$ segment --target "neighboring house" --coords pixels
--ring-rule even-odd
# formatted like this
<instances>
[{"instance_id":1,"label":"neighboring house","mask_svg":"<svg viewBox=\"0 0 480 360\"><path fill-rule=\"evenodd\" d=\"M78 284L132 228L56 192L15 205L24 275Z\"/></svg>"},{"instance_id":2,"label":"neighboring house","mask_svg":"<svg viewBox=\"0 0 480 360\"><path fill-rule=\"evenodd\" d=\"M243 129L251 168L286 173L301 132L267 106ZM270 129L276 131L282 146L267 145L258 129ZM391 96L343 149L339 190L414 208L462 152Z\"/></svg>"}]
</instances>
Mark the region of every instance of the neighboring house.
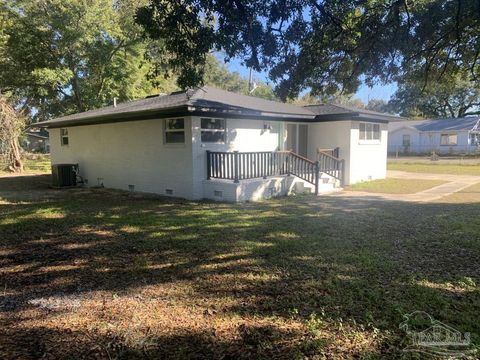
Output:
<instances>
[{"instance_id":1,"label":"neighboring house","mask_svg":"<svg viewBox=\"0 0 480 360\"><path fill-rule=\"evenodd\" d=\"M304 187L323 192L341 184L346 185L365 180L386 178L387 124L393 116L332 105L323 105L303 107L241 95L209 87L204 87L191 90L156 96L63 117L41 123L50 132L52 164L78 163L81 175L90 185L155 193L193 199L207 198L221 200L240 201L285 194L294 189L301 191Z\"/></svg>"},{"instance_id":2,"label":"neighboring house","mask_svg":"<svg viewBox=\"0 0 480 360\"><path fill-rule=\"evenodd\" d=\"M389 136L388 149L389 153L403 153L422 154L434 152L441 154L455 154L466 153L466 154L478 152L480 139L480 127L479 123L480 117L466 117L464 118L455 118L415 121L401 121L389 123Z\"/></svg>"},{"instance_id":3,"label":"neighboring house","mask_svg":"<svg viewBox=\"0 0 480 360\"><path fill-rule=\"evenodd\" d=\"M34 152L47 153L50 151L49 138L49 133L44 129L39 130L35 130L31 129L24 134L21 142L21 146L26 150L30 152Z\"/></svg>"}]
</instances>

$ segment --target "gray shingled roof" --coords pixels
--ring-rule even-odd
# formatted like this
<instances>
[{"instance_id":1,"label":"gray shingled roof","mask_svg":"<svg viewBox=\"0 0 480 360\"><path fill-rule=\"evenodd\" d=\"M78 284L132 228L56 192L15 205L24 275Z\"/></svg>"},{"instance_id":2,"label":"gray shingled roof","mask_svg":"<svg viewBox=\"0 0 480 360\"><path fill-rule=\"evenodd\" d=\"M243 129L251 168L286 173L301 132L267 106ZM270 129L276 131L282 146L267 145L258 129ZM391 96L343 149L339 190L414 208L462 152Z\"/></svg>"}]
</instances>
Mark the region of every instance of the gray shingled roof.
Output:
<instances>
[{"instance_id":1,"label":"gray shingled roof","mask_svg":"<svg viewBox=\"0 0 480 360\"><path fill-rule=\"evenodd\" d=\"M308 105L304 107L314 112L318 116L343 115L358 116L373 117L373 118L377 117L386 119L391 120L399 120L403 118L395 115L378 112L365 109L361 109L350 106L345 105L333 104L320 104L318 105Z\"/></svg>"},{"instance_id":2,"label":"gray shingled roof","mask_svg":"<svg viewBox=\"0 0 480 360\"><path fill-rule=\"evenodd\" d=\"M479 123L480 117L465 117L463 118L457 118L435 119L415 121L406 121L391 123L389 125L389 131L394 131L405 126L411 127L419 131L427 132L442 131L479 131Z\"/></svg>"},{"instance_id":3,"label":"gray shingled roof","mask_svg":"<svg viewBox=\"0 0 480 360\"><path fill-rule=\"evenodd\" d=\"M228 114L258 116L290 117L310 120L314 120L314 113L304 108L292 105L234 93L205 86L201 88L176 92L166 95L154 96L138 100L118 104L97 109L61 117L44 122L39 125L48 126L88 123L93 119L129 118L134 119L136 115L144 115L172 110L197 111L213 111Z\"/></svg>"},{"instance_id":4,"label":"gray shingled roof","mask_svg":"<svg viewBox=\"0 0 480 360\"><path fill-rule=\"evenodd\" d=\"M212 114L216 116L259 117L282 120L315 121L321 121L341 119L367 119L385 121L399 117L366 110L362 110L335 105L320 105L304 107L243 95L205 86L200 88L176 92L166 95L154 96L139 100L121 103L116 106L110 106L57 118L41 123L36 126L55 127L79 125L148 119L173 116Z\"/></svg>"},{"instance_id":5,"label":"gray shingled roof","mask_svg":"<svg viewBox=\"0 0 480 360\"><path fill-rule=\"evenodd\" d=\"M388 126L389 131L392 132L404 127L410 127L416 129L415 126L423 123L427 120L405 120L407 121L402 121L390 122Z\"/></svg>"},{"instance_id":6,"label":"gray shingled roof","mask_svg":"<svg viewBox=\"0 0 480 360\"><path fill-rule=\"evenodd\" d=\"M414 126L420 131L446 131L473 130L477 125L479 121L480 117L467 117L463 118L452 118L444 119L430 120L424 123Z\"/></svg>"}]
</instances>

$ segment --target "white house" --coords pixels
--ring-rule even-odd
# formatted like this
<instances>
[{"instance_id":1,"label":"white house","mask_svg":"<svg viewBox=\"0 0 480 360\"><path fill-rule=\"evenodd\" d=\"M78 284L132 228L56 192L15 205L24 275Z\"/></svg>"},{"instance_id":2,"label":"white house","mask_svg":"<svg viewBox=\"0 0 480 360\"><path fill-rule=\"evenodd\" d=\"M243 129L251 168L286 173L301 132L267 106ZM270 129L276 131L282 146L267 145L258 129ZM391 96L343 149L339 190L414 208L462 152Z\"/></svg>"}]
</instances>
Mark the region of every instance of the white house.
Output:
<instances>
[{"instance_id":1,"label":"white house","mask_svg":"<svg viewBox=\"0 0 480 360\"><path fill-rule=\"evenodd\" d=\"M233 93L209 87L202 88L151 97L63 117L41 123L50 133L51 154L52 164L72 163L78 164L80 174L88 185L155 193L191 199L204 198L233 201L255 200L264 197L286 194L292 190L311 189L318 192L330 190L335 186L352 184L360 181L385 178L389 115L332 105L301 107Z\"/></svg>"},{"instance_id":2,"label":"white house","mask_svg":"<svg viewBox=\"0 0 480 360\"><path fill-rule=\"evenodd\" d=\"M455 118L415 121L401 121L389 123L389 134L388 151L391 153L401 153L422 154L434 152L441 154L455 154L466 153L466 154L478 152L479 148L480 134L480 117L467 117L463 118Z\"/></svg>"}]
</instances>

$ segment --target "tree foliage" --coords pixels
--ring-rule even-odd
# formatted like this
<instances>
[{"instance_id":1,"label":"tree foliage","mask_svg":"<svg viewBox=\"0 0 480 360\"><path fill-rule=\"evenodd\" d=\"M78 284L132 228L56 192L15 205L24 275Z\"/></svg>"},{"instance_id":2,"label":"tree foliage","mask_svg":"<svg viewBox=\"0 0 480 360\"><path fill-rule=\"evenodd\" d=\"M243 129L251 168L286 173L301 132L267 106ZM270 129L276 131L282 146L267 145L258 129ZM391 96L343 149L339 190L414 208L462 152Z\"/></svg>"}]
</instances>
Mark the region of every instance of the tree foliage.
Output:
<instances>
[{"instance_id":1,"label":"tree foliage","mask_svg":"<svg viewBox=\"0 0 480 360\"><path fill-rule=\"evenodd\" d=\"M109 104L115 96L121 101L148 95L156 88L167 91L176 87L171 81L162 81L164 76L156 78L157 84L144 80L155 72L154 64L146 60L145 55L161 46L160 42L144 41L140 27L135 24L133 15L142 1L126 0L115 1L112 6L112 0L41 0L37 1L25 0L6 0L2 7L2 18L7 23L0 35L0 89L14 93L22 100L22 105L41 121L47 117L86 110Z\"/></svg>"},{"instance_id":2,"label":"tree foliage","mask_svg":"<svg viewBox=\"0 0 480 360\"><path fill-rule=\"evenodd\" d=\"M307 88L311 88L313 94L335 94L340 88L347 93L354 93L363 78L369 86L379 81L385 82L400 78L413 69L420 69L427 78L433 67L441 73L463 71L469 73L472 79L478 80L480 73L479 66L480 2L471 0L299 0L234 0L230 1L212 0L150 0L149 5L138 10L137 19L152 39L164 39L166 48L172 55L167 62L180 73L179 86L186 87L202 83L205 71L206 54L212 50L224 50L227 60L235 57L243 59L245 65L258 71L267 70L271 79L277 83L277 92L283 98L294 97Z\"/></svg>"},{"instance_id":3,"label":"tree foliage","mask_svg":"<svg viewBox=\"0 0 480 360\"><path fill-rule=\"evenodd\" d=\"M410 117L434 118L461 117L480 114L480 87L473 86L468 74L463 73L448 73L434 82L425 84L423 77L419 74L406 77L403 81L399 83L399 88L393 96L389 103L389 108L403 116Z\"/></svg>"},{"instance_id":4,"label":"tree foliage","mask_svg":"<svg viewBox=\"0 0 480 360\"><path fill-rule=\"evenodd\" d=\"M250 90L249 80L241 76L239 73L228 70L225 65L220 63L220 61L211 54L206 57L205 74L203 81L204 84L225 90L247 95L263 98L269 100L275 100L276 98L272 87L269 85L261 81L255 81L255 87Z\"/></svg>"}]
</instances>

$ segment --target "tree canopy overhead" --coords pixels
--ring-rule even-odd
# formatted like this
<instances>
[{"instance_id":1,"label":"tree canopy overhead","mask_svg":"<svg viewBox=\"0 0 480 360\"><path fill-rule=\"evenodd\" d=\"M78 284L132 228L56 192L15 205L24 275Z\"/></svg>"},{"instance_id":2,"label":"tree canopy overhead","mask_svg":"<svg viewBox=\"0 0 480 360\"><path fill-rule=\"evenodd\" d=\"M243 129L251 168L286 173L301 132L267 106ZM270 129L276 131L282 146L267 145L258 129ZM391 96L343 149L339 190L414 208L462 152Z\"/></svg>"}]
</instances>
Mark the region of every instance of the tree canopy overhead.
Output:
<instances>
[{"instance_id":1,"label":"tree canopy overhead","mask_svg":"<svg viewBox=\"0 0 480 360\"><path fill-rule=\"evenodd\" d=\"M389 102L389 109L405 117L440 118L451 118L462 117L480 114L480 87L472 86L469 74L459 72L457 73L447 73L435 81L425 84L422 74L412 75L399 82L397 90Z\"/></svg>"},{"instance_id":2,"label":"tree canopy overhead","mask_svg":"<svg viewBox=\"0 0 480 360\"><path fill-rule=\"evenodd\" d=\"M179 85L185 88L202 82L207 52L214 50L223 50L227 60L234 57L243 59L245 65L258 71L265 70L277 85L277 92L283 98L294 97L305 88L310 88L314 94L336 93L340 88L348 93L354 92L363 80L367 85L394 80L406 74L412 69L421 69L426 81L433 68L438 76L458 71L469 72L471 80L478 81L480 74L479 65L480 43L480 2L471 0L230 0L150 0L150 4L137 11L137 22L142 25L152 39L164 39L166 48L172 54L168 63L180 72Z\"/></svg>"}]
</instances>

